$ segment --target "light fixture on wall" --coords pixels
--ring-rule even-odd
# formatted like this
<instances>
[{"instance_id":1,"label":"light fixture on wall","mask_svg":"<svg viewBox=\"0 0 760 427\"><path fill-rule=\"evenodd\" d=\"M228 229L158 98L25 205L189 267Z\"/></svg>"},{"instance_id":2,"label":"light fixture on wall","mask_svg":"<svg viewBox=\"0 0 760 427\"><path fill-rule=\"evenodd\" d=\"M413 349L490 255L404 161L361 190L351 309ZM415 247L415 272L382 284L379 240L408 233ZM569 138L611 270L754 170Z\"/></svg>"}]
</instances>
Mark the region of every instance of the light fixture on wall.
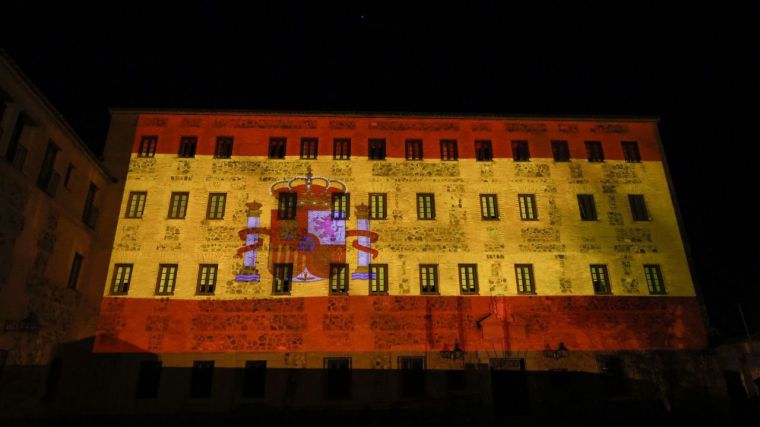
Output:
<instances>
[{"instance_id":1,"label":"light fixture on wall","mask_svg":"<svg viewBox=\"0 0 760 427\"><path fill-rule=\"evenodd\" d=\"M543 352L544 357L549 358L556 360L567 357L569 352L569 351L563 342L560 342L556 350L551 349L551 347L547 344L546 348Z\"/></svg>"}]
</instances>

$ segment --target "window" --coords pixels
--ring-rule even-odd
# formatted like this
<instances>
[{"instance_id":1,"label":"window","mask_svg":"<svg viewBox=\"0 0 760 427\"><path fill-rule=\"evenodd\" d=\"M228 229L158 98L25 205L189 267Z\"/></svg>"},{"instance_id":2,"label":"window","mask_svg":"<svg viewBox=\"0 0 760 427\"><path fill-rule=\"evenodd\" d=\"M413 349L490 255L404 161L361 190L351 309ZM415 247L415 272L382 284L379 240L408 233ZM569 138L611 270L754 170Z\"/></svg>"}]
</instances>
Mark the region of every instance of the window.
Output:
<instances>
[{"instance_id":1,"label":"window","mask_svg":"<svg viewBox=\"0 0 760 427\"><path fill-rule=\"evenodd\" d=\"M215 291L215 286L217 277L218 265L216 264L201 264L199 268L197 284L197 295L213 295Z\"/></svg>"},{"instance_id":2,"label":"window","mask_svg":"<svg viewBox=\"0 0 760 427\"><path fill-rule=\"evenodd\" d=\"M223 219L225 211L226 199L226 193L210 193L207 208L207 214L206 218L215 220L218 219Z\"/></svg>"},{"instance_id":3,"label":"window","mask_svg":"<svg viewBox=\"0 0 760 427\"><path fill-rule=\"evenodd\" d=\"M69 184L74 171L75 167L72 163L69 163L67 169L64 180L64 187L68 189L70 189Z\"/></svg>"},{"instance_id":4,"label":"window","mask_svg":"<svg viewBox=\"0 0 760 427\"><path fill-rule=\"evenodd\" d=\"M344 294L348 292L348 264L330 264L330 294Z\"/></svg>"},{"instance_id":5,"label":"window","mask_svg":"<svg viewBox=\"0 0 760 427\"><path fill-rule=\"evenodd\" d=\"M94 228L98 215L98 209L94 207L94 203L95 195L98 189L93 183L90 183L87 196L86 195L85 206L82 221L91 228Z\"/></svg>"},{"instance_id":6,"label":"window","mask_svg":"<svg viewBox=\"0 0 760 427\"><path fill-rule=\"evenodd\" d=\"M351 140L346 138L341 139L334 139L333 150L333 158L336 160L349 160L351 155Z\"/></svg>"},{"instance_id":7,"label":"window","mask_svg":"<svg viewBox=\"0 0 760 427\"><path fill-rule=\"evenodd\" d=\"M520 140L518 141L512 141L513 160L521 162L530 160L530 155L528 141Z\"/></svg>"},{"instance_id":8,"label":"window","mask_svg":"<svg viewBox=\"0 0 760 427\"><path fill-rule=\"evenodd\" d=\"M441 160L446 161L453 161L458 160L458 145L456 140L441 140L440 143Z\"/></svg>"},{"instance_id":9,"label":"window","mask_svg":"<svg viewBox=\"0 0 760 427\"><path fill-rule=\"evenodd\" d=\"M475 140L475 152L477 161L491 161L493 158L492 146L490 140Z\"/></svg>"},{"instance_id":10,"label":"window","mask_svg":"<svg viewBox=\"0 0 760 427\"><path fill-rule=\"evenodd\" d=\"M284 159L286 152L286 138L278 137L272 137L269 141L269 159Z\"/></svg>"},{"instance_id":11,"label":"window","mask_svg":"<svg viewBox=\"0 0 760 427\"><path fill-rule=\"evenodd\" d=\"M537 213L535 195L533 194L518 194L518 198L520 213L521 220L537 220Z\"/></svg>"},{"instance_id":12,"label":"window","mask_svg":"<svg viewBox=\"0 0 760 427\"><path fill-rule=\"evenodd\" d=\"M556 140L551 142L553 157L555 162L566 162L570 161L570 155L569 151L568 142L564 140Z\"/></svg>"},{"instance_id":13,"label":"window","mask_svg":"<svg viewBox=\"0 0 760 427\"><path fill-rule=\"evenodd\" d=\"M610 294L611 292L607 266L602 264L590 264L592 282L595 294Z\"/></svg>"},{"instance_id":14,"label":"window","mask_svg":"<svg viewBox=\"0 0 760 427\"><path fill-rule=\"evenodd\" d=\"M177 264L161 264L159 267L155 295L173 295L176 283L177 269L178 268Z\"/></svg>"},{"instance_id":15,"label":"window","mask_svg":"<svg viewBox=\"0 0 760 427\"><path fill-rule=\"evenodd\" d=\"M459 278L460 290L462 294L478 294L478 289L477 264L459 264Z\"/></svg>"},{"instance_id":16,"label":"window","mask_svg":"<svg viewBox=\"0 0 760 427\"><path fill-rule=\"evenodd\" d=\"M76 289L79 275L80 273L83 261L83 257L80 253L75 253L75 254L70 271L68 282L68 289Z\"/></svg>"},{"instance_id":17,"label":"window","mask_svg":"<svg viewBox=\"0 0 760 427\"><path fill-rule=\"evenodd\" d=\"M421 294L438 294L438 269L437 265L430 264L424 265L419 265Z\"/></svg>"},{"instance_id":18,"label":"window","mask_svg":"<svg viewBox=\"0 0 760 427\"><path fill-rule=\"evenodd\" d=\"M111 287L111 294L115 295L126 294L128 293L130 283L133 266L132 264L115 264L114 269Z\"/></svg>"},{"instance_id":19,"label":"window","mask_svg":"<svg viewBox=\"0 0 760 427\"><path fill-rule=\"evenodd\" d=\"M648 212L643 195L639 195L629 194L628 197L631 211L632 215L634 221L650 221L651 219Z\"/></svg>"},{"instance_id":20,"label":"window","mask_svg":"<svg viewBox=\"0 0 760 427\"><path fill-rule=\"evenodd\" d=\"M398 358L398 366L401 371L401 397L419 397L425 394L425 377L424 373L425 365L425 361L424 357L404 357L402 356Z\"/></svg>"},{"instance_id":21,"label":"window","mask_svg":"<svg viewBox=\"0 0 760 427\"><path fill-rule=\"evenodd\" d=\"M515 264L515 269L517 289L518 294L535 294L535 284L532 264Z\"/></svg>"},{"instance_id":22,"label":"window","mask_svg":"<svg viewBox=\"0 0 760 427\"><path fill-rule=\"evenodd\" d=\"M369 269L370 273L369 286L369 293L372 295L387 295L388 289L388 268L387 264L370 264Z\"/></svg>"},{"instance_id":23,"label":"window","mask_svg":"<svg viewBox=\"0 0 760 427\"><path fill-rule=\"evenodd\" d=\"M587 221L593 221L597 220L597 215L594 198L593 194L578 194L577 196L579 207L580 215L582 220Z\"/></svg>"},{"instance_id":24,"label":"window","mask_svg":"<svg viewBox=\"0 0 760 427\"><path fill-rule=\"evenodd\" d=\"M194 158L196 153L197 141L197 137L193 136L184 136L180 138L178 157L183 158Z\"/></svg>"},{"instance_id":25,"label":"window","mask_svg":"<svg viewBox=\"0 0 760 427\"><path fill-rule=\"evenodd\" d=\"M385 139L370 139L368 143L368 156L370 160L384 160L386 157L386 143Z\"/></svg>"},{"instance_id":26,"label":"window","mask_svg":"<svg viewBox=\"0 0 760 427\"><path fill-rule=\"evenodd\" d=\"M497 196L494 194L481 194L480 197L481 215L483 220L494 220L498 219Z\"/></svg>"},{"instance_id":27,"label":"window","mask_svg":"<svg viewBox=\"0 0 760 427\"><path fill-rule=\"evenodd\" d=\"M162 361L142 361L140 364L140 368L138 376L136 395L137 399L150 398L157 398L159 389L162 365Z\"/></svg>"},{"instance_id":28,"label":"window","mask_svg":"<svg viewBox=\"0 0 760 427\"><path fill-rule=\"evenodd\" d=\"M624 156L625 161L631 163L637 163L641 162L641 158L638 146L637 141L623 141L621 144L623 150Z\"/></svg>"},{"instance_id":29,"label":"window","mask_svg":"<svg viewBox=\"0 0 760 427\"><path fill-rule=\"evenodd\" d=\"M266 361L246 361L244 372L243 391L243 398L264 398L266 393Z\"/></svg>"},{"instance_id":30,"label":"window","mask_svg":"<svg viewBox=\"0 0 760 427\"><path fill-rule=\"evenodd\" d=\"M157 146L158 136L142 136L141 141L139 146L138 157L154 157L156 150Z\"/></svg>"},{"instance_id":31,"label":"window","mask_svg":"<svg viewBox=\"0 0 760 427\"><path fill-rule=\"evenodd\" d=\"M20 113L17 118L10 138L8 148L6 152L6 160L12 164L17 170L22 170L25 161L27 150L21 143L21 139L24 132L25 127L34 125L33 121L25 113Z\"/></svg>"},{"instance_id":32,"label":"window","mask_svg":"<svg viewBox=\"0 0 760 427\"><path fill-rule=\"evenodd\" d=\"M318 151L318 138L301 138L301 146L300 159L317 159Z\"/></svg>"},{"instance_id":33,"label":"window","mask_svg":"<svg viewBox=\"0 0 760 427\"><path fill-rule=\"evenodd\" d=\"M280 192L278 199L278 207L277 218L280 220L288 220L295 219L296 215L297 193L293 192Z\"/></svg>"},{"instance_id":34,"label":"window","mask_svg":"<svg viewBox=\"0 0 760 427\"><path fill-rule=\"evenodd\" d=\"M588 161L591 162L604 162L604 155L601 142L599 141L586 141L585 144L587 153Z\"/></svg>"},{"instance_id":35,"label":"window","mask_svg":"<svg viewBox=\"0 0 760 427\"><path fill-rule=\"evenodd\" d=\"M130 192L125 218L142 218L144 210L147 194L146 192Z\"/></svg>"},{"instance_id":36,"label":"window","mask_svg":"<svg viewBox=\"0 0 760 427\"><path fill-rule=\"evenodd\" d=\"M435 210L434 195L429 193L417 193L417 207L418 219L425 220L431 220L435 218Z\"/></svg>"},{"instance_id":37,"label":"window","mask_svg":"<svg viewBox=\"0 0 760 427\"><path fill-rule=\"evenodd\" d=\"M293 272L293 264L274 264L273 290L273 294L289 294L291 290L291 284Z\"/></svg>"},{"instance_id":38,"label":"window","mask_svg":"<svg viewBox=\"0 0 760 427\"><path fill-rule=\"evenodd\" d=\"M194 361L193 364L191 376L191 398L207 398L211 396L211 392L213 380L214 361Z\"/></svg>"},{"instance_id":39,"label":"window","mask_svg":"<svg viewBox=\"0 0 760 427\"><path fill-rule=\"evenodd\" d=\"M342 357L340 358L325 358L324 361L325 374L324 395L326 399L349 399L351 395L351 358Z\"/></svg>"},{"instance_id":40,"label":"window","mask_svg":"<svg viewBox=\"0 0 760 427\"><path fill-rule=\"evenodd\" d=\"M170 205L169 209L168 218L173 219L184 219L186 215L187 207L189 196L189 192L172 192L170 200Z\"/></svg>"},{"instance_id":41,"label":"window","mask_svg":"<svg viewBox=\"0 0 760 427\"><path fill-rule=\"evenodd\" d=\"M215 149L215 153L214 157L218 159L226 159L231 158L233 147L233 137L224 136L226 137L217 137Z\"/></svg>"},{"instance_id":42,"label":"window","mask_svg":"<svg viewBox=\"0 0 760 427\"><path fill-rule=\"evenodd\" d=\"M345 220L349 218L349 202L350 198L349 194L345 193L332 193L332 219L341 219Z\"/></svg>"},{"instance_id":43,"label":"window","mask_svg":"<svg viewBox=\"0 0 760 427\"><path fill-rule=\"evenodd\" d=\"M406 141L406 160L423 160L423 151L422 140L418 139L411 139Z\"/></svg>"},{"instance_id":44,"label":"window","mask_svg":"<svg viewBox=\"0 0 760 427\"><path fill-rule=\"evenodd\" d=\"M55 160L60 149L52 140L49 140L43 159L37 184L39 188L46 192L49 196L54 197L60 180L60 176L54 169Z\"/></svg>"},{"instance_id":45,"label":"window","mask_svg":"<svg viewBox=\"0 0 760 427\"><path fill-rule=\"evenodd\" d=\"M666 291L662 274L660 266L656 264L645 264L644 267L645 275L647 284L650 294L666 294Z\"/></svg>"},{"instance_id":46,"label":"window","mask_svg":"<svg viewBox=\"0 0 760 427\"><path fill-rule=\"evenodd\" d=\"M369 193L369 215L370 219L375 220L387 219L387 197L385 193Z\"/></svg>"}]
</instances>

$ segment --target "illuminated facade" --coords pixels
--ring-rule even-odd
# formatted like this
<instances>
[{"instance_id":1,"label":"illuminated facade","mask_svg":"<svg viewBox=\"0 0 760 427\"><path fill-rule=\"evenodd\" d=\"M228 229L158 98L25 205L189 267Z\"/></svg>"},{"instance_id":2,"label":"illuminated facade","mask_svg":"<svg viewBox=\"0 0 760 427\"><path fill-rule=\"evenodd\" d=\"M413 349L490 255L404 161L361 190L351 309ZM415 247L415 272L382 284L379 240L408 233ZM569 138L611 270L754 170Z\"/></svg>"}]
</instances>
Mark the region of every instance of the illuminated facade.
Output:
<instances>
[{"instance_id":1,"label":"illuminated facade","mask_svg":"<svg viewBox=\"0 0 760 427\"><path fill-rule=\"evenodd\" d=\"M97 354L135 355L138 387L158 389L157 370L187 367L196 379L214 370L296 369L429 371L484 367L499 370L604 372L614 366L630 377L632 364L618 355L656 351L689 352L706 347L705 327L686 257L654 119L580 119L134 111L115 110L104 161L124 186L94 348ZM138 363L141 354L150 355L150 363Z\"/></svg>"}]
</instances>

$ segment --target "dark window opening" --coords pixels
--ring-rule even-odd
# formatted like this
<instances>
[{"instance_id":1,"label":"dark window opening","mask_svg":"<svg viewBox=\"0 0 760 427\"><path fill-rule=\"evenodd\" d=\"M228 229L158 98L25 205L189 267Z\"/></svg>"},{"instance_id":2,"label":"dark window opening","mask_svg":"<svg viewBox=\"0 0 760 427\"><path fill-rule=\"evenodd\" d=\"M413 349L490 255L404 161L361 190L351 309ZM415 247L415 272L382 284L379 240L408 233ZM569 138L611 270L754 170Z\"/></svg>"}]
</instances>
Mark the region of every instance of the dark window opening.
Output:
<instances>
[{"instance_id":1,"label":"dark window opening","mask_svg":"<svg viewBox=\"0 0 760 427\"><path fill-rule=\"evenodd\" d=\"M157 146L158 136L142 136L141 139L138 152L138 157L154 157L156 150Z\"/></svg>"},{"instance_id":2,"label":"dark window opening","mask_svg":"<svg viewBox=\"0 0 760 427\"><path fill-rule=\"evenodd\" d=\"M243 387L243 398L264 398L266 394L266 361L246 361L244 372Z\"/></svg>"},{"instance_id":3,"label":"dark window opening","mask_svg":"<svg viewBox=\"0 0 760 427\"><path fill-rule=\"evenodd\" d=\"M56 193L58 184L60 180L60 176L54 169L55 161L60 148L51 140L49 139L42 163L37 183L38 187L48 194L49 196L54 197Z\"/></svg>"},{"instance_id":4,"label":"dark window opening","mask_svg":"<svg viewBox=\"0 0 760 427\"><path fill-rule=\"evenodd\" d=\"M412 139L410 140L406 140L406 160L423 160L423 149L422 140L416 139Z\"/></svg>"},{"instance_id":5,"label":"dark window opening","mask_svg":"<svg viewBox=\"0 0 760 427\"><path fill-rule=\"evenodd\" d=\"M45 384L45 390L41 400L44 403L50 403L55 399L57 395L62 374L63 363L61 357L55 357L51 362L49 366Z\"/></svg>"},{"instance_id":6,"label":"dark window opening","mask_svg":"<svg viewBox=\"0 0 760 427\"><path fill-rule=\"evenodd\" d=\"M577 197L581 219L585 221L593 221L597 220L597 213L595 205L594 196L591 194L578 194Z\"/></svg>"},{"instance_id":7,"label":"dark window opening","mask_svg":"<svg viewBox=\"0 0 760 427\"><path fill-rule=\"evenodd\" d=\"M634 221L651 221L646 205L645 200L643 195L628 195L629 203L632 215Z\"/></svg>"},{"instance_id":8,"label":"dark window opening","mask_svg":"<svg viewBox=\"0 0 760 427\"><path fill-rule=\"evenodd\" d=\"M570 155L569 151L568 142L564 140L556 140L551 142L552 150L554 161L559 162L566 162L570 161Z\"/></svg>"},{"instance_id":9,"label":"dark window opening","mask_svg":"<svg viewBox=\"0 0 760 427\"><path fill-rule=\"evenodd\" d=\"M370 139L368 143L368 156L370 160L385 160L386 156L386 143L385 139Z\"/></svg>"},{"instance_id":10,"label":"dark window opening","mask_svg":"<svg viewBox=\"0 0 760 427\"><path fill-rule=\"evenodd\" d=\"M79 254L80 253L75 253L74 259L73 259L68 280L68 285L66 286L70 289L76 289L77 287L78 280L83 262L83 255Z\"/></svg>"},{"instance_id":11,"label":"dark window opening","mask_svg":"<svg viewBox=\"0 0 760 427\"><path fill-rule=\"evenodd\" d=\"M273 269L274 271L273 276L273 294L289 294L291 290L291 285L293 273L293 264L274 264Z\"/></svg>"},{"instance_id":12,"label":"dark window opening","mask_svg":"<svg viewBox=\"0 0 760 427\"><path fill-rule=\"evenodd\" d=\"M300 159L317 159L318 153L318 138L301 138L301 146Z\"/></svg>"},{"instance_id":13,"label":"dark window opening","mask_svg":"<svg viewBox=\"0 0 760 427\"><path fill-rule=\"evenodd\" d=\"M324 358L325 374L325 399L350 399L351 395L351 385L352 375L350 358Z\"/></svg>"},{"instance_id":14,"label":"dark window opening","mask_svg":"<svg viewBox=\"0 0 760 427\"><path fill-rule=\"evenodd\" d=\"M512 141L513 160L517 162L522 162L530 160L530 153L529 148L528 141L521 140L519 141Z\"/></svg>"},{"instance_id":15,"label":"dark window opening","mask_svg":"<svg viewBox=\"0 0 760 427\"><path fill-rule=\"evenodd\" d=\"M217 137L214 158L221 159L226 159L231 158L233 149L233 137Z\"/></svg>"},{"instance_id":16,"label":"dark window opening","mask_svg":"<svg viewBox=\"0 0 760 427\"><path fill-rule=\"evenodd\" d=\"M425 393L425 365L423 357L399 357L398 364L400 371L401 396L406 398L411 397L422 397Z\"/></svg>"},{"instance_id":17,"label":"dark window opening","mask_svg":"<svg viewBox=\"0 0 760 427\"><path fill-rule=\"evenodd\" d=\"M64 180L64 186L66 189L70 189L69 185L74 171L75 167L72 163L69 163Z\"/></svg>"},{"instance_id":18,"label":"dark window opening","mask_svg":"<svg viewBox=\"0 0 760 427\"><path fill-rule=\"evenodd\" d=\"M214 365L214 361L194 361L191 374L191 390L190 394L192 398L209 398L211 395L213 381Z\"/></svg>"},{"instance_id":19,"label":"dark window opening","mask_svg":"<svg viewBox=\"0 0 760 427\"><path fill-rule=\"evenodd\" d=\"M587 153L588 161L591 162L603 162L605 159L603 150L602 145L600 141L586 141L585 144Z\"/></svg>"},{"instance_id":20,"label":"dark window opening","mask_svg":"<svg viewBox=\"0 0 760 427\"><path fill-rule=\"evenodd\" d=\"M333 150L333 158L336 160L349 160L351 155L351 140L344 138L342 139L334 139Z\"/></svg>"},{"instance_id":21,"label":"dark window opening","mask_svg":"<svg viewBox=\"0 0 760 427\"><path fill-rule=\"evenodd\" d=\"M162 361L142 361L140 364L140 368L138 376L136 395L137 399L153 399L158 397L162 365Z\"/></svg>"},{"instance_id":22,"label":"dark window opening","mask_svg":"<svg viewBox=\"0 0 760 427\"><path fill-rule=\"evenodd\" d=\"M179 148L178 157L183 158L194 158L196 153L197 141L197 137L193 136L186 136L181 138Z\"/></svg>"},{"instance_id":23,"label":"dark window opening","mask_svg":"<svg viewBox=\"0 0 760 427\"><path fill-rule=\"evenodd\" d=\"M475 152L477 161L491 161L493 158L492 145L490 140L476 140L475 143Z\"/></svg>"},{"instance_id":24,"label":"dark window opening","mask_svg":"<svg viewBox=\"0 0 760 427\"><path fill-rule=\"evenodd\" d=\"M446 161L453 161L458 160L458 147L457 140L441 140L440 143L441 160Z\"/></svg>"},{"instance_id":25,"label":"dark window opening","mask_svg":"<svg viewBox=\"0 0 760 427\"><path fill-rule=\"evenodd\" d=\"M641 158L639 149L637 141L624 141L621 143L622 147L625 161L631 163L637 163L641 162Z\"/></svg>"},{"instance_id":26,"label":"dark window opening","mask_svg":"<svg viewBox=\"0 0 760 427\"><path fill-rule=\"evenodd\" d=\"M94 207L94 203L95 195L98 190L98 188L91 182L89 187L85 202L85 206L83 214L83 221L87 226L91 228L95 228L95 224L98 218L99 210Z\"/></svg>"},{"instance_id":27,"label":"dark window opening","mask_svg":"<svg viewBox=\"0 0 760 427\"><path fill-rule=\"evenodd\" d=\"M268 151L270 159L284 159L286 154L286 138L276 137L272 137L269 141L269 151Z\"/></svg>"}]
</instances>

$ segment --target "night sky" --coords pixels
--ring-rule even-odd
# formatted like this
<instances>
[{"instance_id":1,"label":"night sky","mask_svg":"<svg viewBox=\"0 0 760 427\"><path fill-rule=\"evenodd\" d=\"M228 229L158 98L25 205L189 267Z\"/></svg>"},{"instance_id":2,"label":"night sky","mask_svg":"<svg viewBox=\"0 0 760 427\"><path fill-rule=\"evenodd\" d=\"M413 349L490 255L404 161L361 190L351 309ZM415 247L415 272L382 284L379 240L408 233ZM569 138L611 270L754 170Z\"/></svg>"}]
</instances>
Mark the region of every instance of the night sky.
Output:
<instances>
[{"instance_id":1,"label":"night sky","mask_svg":"<svg viewBox=\"0 0 760 427\"><path fill-rule=\"evenodd\" d=\"M105 6L20 2L4 6L0 18L0 44L64 116L97 155L101 152L109 121L108 107L417 112L516 115L639 115L661 117L660 128L697 273L696 278L707 302L711 323L723 339L745 334L736 305L741 302L752 333L760 333L760 219L754 219L760 128L760 7L756 2L731 9L724 5L689 3L690 9L637 2L615 8L556 6L499 6L502 2L459 2L456 7L411 8L405 3L356 1L342 7L278 2L276 7L253 1L245 4L187 1L171 7L133 2L112 2Z\"/></svg>"}]
</instances>

